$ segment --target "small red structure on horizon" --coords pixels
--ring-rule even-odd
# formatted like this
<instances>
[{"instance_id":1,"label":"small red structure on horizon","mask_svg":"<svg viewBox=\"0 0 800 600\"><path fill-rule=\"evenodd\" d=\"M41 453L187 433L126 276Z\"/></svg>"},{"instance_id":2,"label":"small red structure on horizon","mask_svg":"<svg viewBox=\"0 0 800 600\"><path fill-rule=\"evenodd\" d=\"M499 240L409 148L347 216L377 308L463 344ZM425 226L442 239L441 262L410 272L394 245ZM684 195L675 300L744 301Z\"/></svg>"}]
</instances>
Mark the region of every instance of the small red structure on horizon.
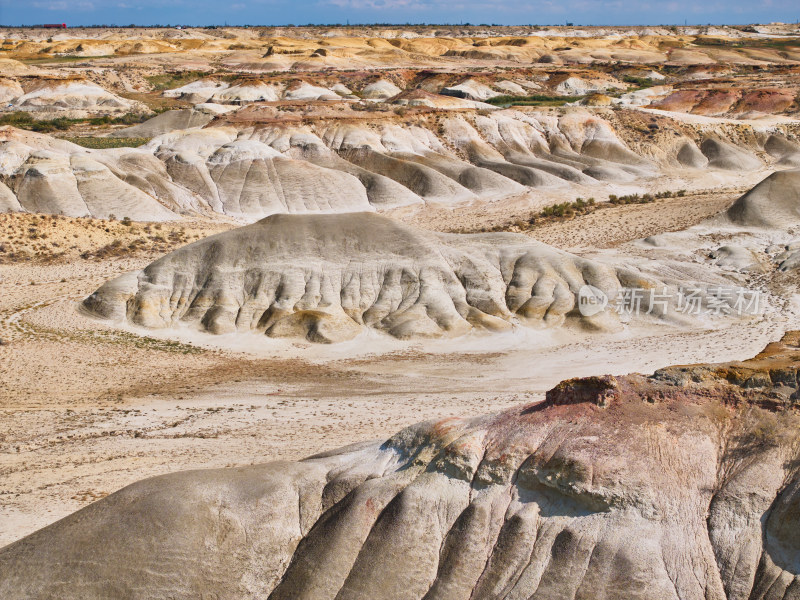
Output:
<instances>
[{"instance_id":1,"label":"small red structure on horizon","mask_svg":"<svg viewBox=\"0 0 800 600\"><path fill-rule=\"evenodd\" d=\"M44 28L67 28L67 27L65 23L60 23L62 24L45 24L41 26Z\"/></svg>"}]
</instances>

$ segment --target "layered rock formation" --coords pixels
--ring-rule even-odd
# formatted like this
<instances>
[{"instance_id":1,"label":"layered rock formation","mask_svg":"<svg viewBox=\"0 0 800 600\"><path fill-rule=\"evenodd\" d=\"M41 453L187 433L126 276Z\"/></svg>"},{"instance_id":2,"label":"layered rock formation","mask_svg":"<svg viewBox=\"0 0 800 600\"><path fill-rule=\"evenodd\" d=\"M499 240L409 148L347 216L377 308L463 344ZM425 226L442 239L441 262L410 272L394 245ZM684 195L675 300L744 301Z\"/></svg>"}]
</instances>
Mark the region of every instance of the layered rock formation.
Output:
<instances>
[{"instance_id":1,"label":"layered rock formation","mask_svg":"<svg viewBox=\"0 0 800 600\"><path fill-rule=\"evenodd\" d=\"M9 58L86 57L112 55L134 62L155 58L164 61L172 57L175 63L185 64L188 58L222 62L253 71L351 69L363 66L380 67L463 65L475 60L502 62L506 66L536 63L586 65L594 63L697 65L780 65L800 60L800 54L793 45L763 44L768 37L789 38L797 33L794 24L778 23L747 32L735 27L713 28L690 26L677 31L664 27L562 27L440 26L393 28L377 26L263 28L258 35L236 28L167 30L131 28L106 30L74 28L51 37L53 32L8 30L3 32L8 43L4 49Z\"/></svg>"},{"instance_id":2,"label":"layered rock formation","mask_svg":"<svg viewBox=\"0 0 800 600\"><path fill-rule=\"evenodd\" d=\"M64 116L75 118L98 115L108 115L129 112L148 112L147 108L140 103L128 100L108 91L87 79L74 78L44 78L25 81L25 85L14 84L8 79L2 93L7 104L6 109L20 110L32 113L41 118L52 118Z\"/></svg>"},{"instance_id":3,"label":"layered rock formation","mask_svg":"<svg viewBox=\"0 0 800 600\"><path fill-rule=\"evenodd\" d=\"M607 313L582 318L576 307L576 296L587 283L614 299L621 285L652 286L656 284L630 272L618 270L553 249L526 236L514 234L445 234L422 231L372 213L341 215L275 215L257 223L207 238L171 253L138 272L128 273L104 285L83 302L86 309L97 316L154 328L188 325L216 333L256 331L274 337L301 337L321 343L348 339L369 327L399 338L453 336L474 328L493 331L507 329L514 323L533 325L560 325L570 318L587 327L615 327L614 315Z\"/></svg>"},{"instance_id":4,"label":"layered rock formation","mask_svg":"<svg viewBox=\"0 0 800 600\"><path fill-rule=\"evenodd\" d=\"M150 143L150 149L163 163L172 180L194 193L211 210L251 220L274 213L297 212L371 210L371 206L364 187L357 178L347 173L318 166L306 161L292 159L257 139L249 139L228 128L172 132Z\"/></svg>"},{"instance_id":5,"label":"layered rock formation","mask_svg":"<svg viewBox=\"0 0 800 600\"><path fill-rule=\"evenodd\" d=\"M11 128L0 128L0 172L4 185L4 193L0 194L0 210L37 212L75 216L115 217L157 221L178 218L173 211L181 206L191 206L192 197L170 181L161 163L150 154L132 149L118 149L107 151L90 151L68 142Z\"/></svg>"},{"instance_id":6,"label":"layered rock formation","mask_svg":"<svg viewBox=\"0 0 800 600\"><path fill-rule=\"evenodd\" d=\"M791 169L773 173L736 201L728 210L726 215L733 223L744 226L764 227L781 229L800 221L800 169Z\"/></svg>"},{"instance_id":7,"label":"layered rock formation","mask_svg":"<svg viewBox=\"0 0 800 600\"><path fill-rule=\"evenodd\" d=\"M760 113L771 114L784 112L792 106L795 96L793 90L769 89L741 90L737 89L719 89L705 90L690 89L675 91L666 96L653 102L652 107L670 111L685 112L703 115L747 115L751 113Z\"/></svg>"},{"instance_id":8,"label":"layered rock formation","mask_svg":"<svg viewBox=\"0 0 800 600\"><path fill-rule=\"evenodd\" d=\"M175 131L201 127L211 122L214 117L234 109L234 107L210 103L198 104L191 108L166 111L142 123L110 132L107 137L151 138Z\"/></svg>"},{"instance_id":9,"label":"layered rock formation","mask_svg":"<svg viewBox=\"0 0 800 600\"><path fill-rule=\"evenodd\" d=\"M677 131L665 141L641 146L636 152L623 142L608 121L577 107L558 115L510 110L416 117L410 121L391 119L375 123L362 117L321 119L310 124L247 108L223 115L230 107L207 103L194 108L165 113L145 123L118 131L120 136L158 136L139 148L89 150L45 135L0 127L0 176L17 200L4 202L0 209L61 213L72 216L126 216L140 220L159 220L178 214L222 214L251 222L274 213L337 212L392 209L402 206L492 201L524 193L533 188L555 189L574 183L597 186L647 180L681 165L698 168L759 171L766 164L755 155L766 147L781 165L800 160L796 144L775 133L763 144L735 145L720 134L695 140ZM102 178L114 192L110 197L84 198L80 202L52 193L53 189L73 189L86 161L103 166ZM46 190L31 196L32 188ZM399 100L412 102L411 95Z\"/></svg>"},{"instance_id":10,"label":"layered rock formation","mask_svg":"<svg viewBox=\"0 0 800 600\"><path fill-rule=\"evenodd\" d=\"M751 362L666 368L651 376L599 377L562 382L542 402L472 419L449 419L412 426L383 441L345 448L300 461L172 474L134 484L0 551L0 594L5 598L176 598L219 597L287 599L497 599L526 598L731 600L795 598L800 586L798 416L799 335L790 334Z\"/></svg>"}]
</instances>

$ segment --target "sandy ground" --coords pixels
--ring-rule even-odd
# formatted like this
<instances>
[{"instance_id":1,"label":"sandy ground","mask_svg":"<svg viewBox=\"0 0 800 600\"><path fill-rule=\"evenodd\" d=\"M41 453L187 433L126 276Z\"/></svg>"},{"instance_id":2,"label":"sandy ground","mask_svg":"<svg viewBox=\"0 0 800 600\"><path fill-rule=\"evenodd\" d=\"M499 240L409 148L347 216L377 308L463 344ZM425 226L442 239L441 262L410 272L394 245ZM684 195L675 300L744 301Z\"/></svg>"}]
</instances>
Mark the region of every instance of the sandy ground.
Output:
<instances>
[{"instance_id":1,"label":"sandy ground","mask_svg":"<svg viewBox=\"0 0 800 600\"><path fill-rule=\"evenodd\" d=\"M650 372L668 364L732 360L752 355L798 322L793 309L782 307L764 319L700 327L692 331L665 327L601 336L569 331L520 331L496 336L475 336L422 344L373 339L332 346L271 340L258 336L238 336L235 345L209 335L187 334L171 340L155 332L125 331L80 315L77 304L109 277L142 267L158 255L143 249L132 257L62 258L48 264L32 261L0 264L0 409L5 426L0 433L0 544L8 543L138 479L171 471L298 458L354 442L387 437L401 427L426 419L474 415L541 398L544 392L563 378L605 373ZM561 247L611 247L638 237L689 226L728 205L731 193L604 209L570 221L553 222L528 233ZM94 228L80 246L107 244L105 228Z\"/></svg>"},{"instance_id":2,"label":"sandy ground","mask_svg":"<svg viewBox=\"0 0 800 600\"><path fill-rule=\"evenodd\" d=\"M563 249L610 248L625 242L661 233L686 229L724 210L743 194L772 172L766 170L728 175L717 172L689 172L685 174L667 175L632 185L607 185L590 188L578 186L552 190L538 190L492 202L479 202L456 206L428 206L423 210L408 208L392 211L389 215L431 230L470 233L494 230L525 233L541 241ZM546 220L541 224L528 225L529 218L539 214L544 207L563 202L572 202L579 198L594 198L600 209L576 219ZM649 204L611 205L607 203L609 194L625 195L685 190L685 196L658 199Z\"/></svg>"}]
</instances>

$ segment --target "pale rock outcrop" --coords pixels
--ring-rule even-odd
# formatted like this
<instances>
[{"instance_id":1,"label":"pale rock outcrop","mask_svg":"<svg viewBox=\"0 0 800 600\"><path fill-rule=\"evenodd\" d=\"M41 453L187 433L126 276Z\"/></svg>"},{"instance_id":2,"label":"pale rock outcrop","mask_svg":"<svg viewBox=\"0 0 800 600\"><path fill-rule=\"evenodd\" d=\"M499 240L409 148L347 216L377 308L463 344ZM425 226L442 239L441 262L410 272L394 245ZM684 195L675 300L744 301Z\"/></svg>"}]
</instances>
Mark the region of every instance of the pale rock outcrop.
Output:
<instances>
[{"instance_id":1,"label":"pale rock outcrop","mask_svg":"<svg viewBox=\"0 0 800 600\"><path fill-rule=\"evenodd\" d=\"M753 271L758 272L765 272L763 257L764 258L763 254L754 249L732 244L721 247L711 253L709 257L714 261L717 266L741 272Z\"/></svg>"},{"instance_id":2,"label":"pale rock outcrop","mask_svg":"<svg viewBox=\"0 0 800 600\"><path fill-rule=\"evenodd\" d=\"M129 127L110 132L107 137L133 137L150 138L169 133L173 131L201 127L211 122L215 116L212 111L195 108L166 111L142 123ZM200 106L210 106L201 104Z\"/></svg>"},{"instance_id":3,"label":"pale rock outcrop","mask_svg":"<svg viewBox=\"0 0 800 600\"><path fill-rule=\"evenodd\" d=\"M800 221L800 169L792 169L773 173L741 197L727 210L726 215L733 223L744 226L764 227L782 229Z\"/></svg>"},{"instance_id":4,"label":"pale rock outcrop","mask_svg":"<svg viewBox=\"0 0 800 600\"><path fill-rule=\"evenodd\" d=\"M428 130L418 127L387 126L378 132L353 125L346 124L329 127L323 134L325 143L349 162L365 170L383 175L395 181L426 201L451 204L474 199L476 194L460 182L428 164L426 157L434 153L441 155L441 159L453 163L461 162L454 157L450 157L439 139ZM472 167L468 164L461 163L463 169Z\"/></svg>"},{"instance_id":5,"label":"pale rock outcrop","mask_svg":"<svg viewBox=\"0 0 800 600\"><path fill-rule=\"evenodd\" d=\"M159 160L149 152L141 148L120 148L106 150L101 153L93 153L92 158L106 166L121 181L138 189L176 213L180 214L203 212L206 208L200 199L186 188L175 183L170 177L163 162ZM116 216L125 216L121 214L116 212Z\"/></svg>"},{"instance_id":6,"label":"pale rock outcrop","mask_svg":"<svg viewBox=\"0 0 800 600\"><path fill-rule=\"evenodd\" d=\"M402 90L390 81L381 79L367 85L362 89L361 94L363 98L373 100L385 100L393 97L402 92Z\"/></svg>"},{"instance_id":7,"label":"pale rock outcrop","mask_svg":"<svg viewBox=\"0 0 800 600\"><path fill-rule=\"evenodd\" d=\"M708 137L703 140L700 145L700 149L704 155L708 158L708 166L710 167L728 170L753 170L757 169L761 166L761 162L753 155L723 140L712 137Z\"/></svg>"},{"instance_id":8,"label":"pale rock outcrop","mask_svg":"<svg viewBox=\"0 0 800 600\"><path fill-rule=\"evenodd\" d=\"M12 103L13 107L13 101L24 94L23 88L17 80L8 78L0 78L0 103Z\"/></svg>"},{"instance_id":9,"label":"pale rock outcrop","mask_svg":"<svg viewBox=\"0 0 800 600\"><path fill-rule=\"evenodd\" d=\"M290 159L262 142L239 138L232 129L214 128L209 130L190 130L176 133L154 140L150 146L156 156L163 161L172 179L201 197L214 211L245 218L256 218L278 212L290 212L371 210L365 189L357 178L347 173L317 166L306 161Z\"/></svg>"},{"instance_id":10,"label":"pale rock outcrop","mask_svg":"<svg viewBox=\"0 0 800 600\"><path fill-rule=\"evenodd\" d=\"M709 163L709 159L701 151L694 142L687 140L679 147L676 157L679 163L683 166L702 169L707 167Z\"/></svg>"},{"instance_id":11,"label":"pale rock outcrop","mask_svg":"<svg viewBox=\"0 0 800 600\"><path fill-rule=\"evenodd\" d=\"M301 337L322 343L350 339L368 327L401 338L453 336L472 330L507 330L512 324L559 325L568 321L590 328L618 328L617 313L608 312L585 318L576 311L576 298L581 287L588 283L613 298L622 284L647 285L645 279L553 249L519 234L441 234L419 230L371 213L340 215L275 215L251 225L207 238L169 254L138 273L129 273L106 284L85 300L84 307L94 315L159 329L183 324L215 333L258 332L274 337Z\"/></svg>"},{"instance_id":12,"label":"pale rock outcrop","mask_svg":"<svg viewBox=\"0 0 800 600\"><path fill-rule=\"evenodd\" d=\"M500 90L504 93L509 95L524 96L529 94L529 91L518 83L513 81L504 80L495 83L494 86L496 89Z\"/></svg>"},{"instance_id":13,"label":"pale rock outcrop","mask_svg":"<svg viewBox=\"0 0 800 600\"><path fill-rule=\"evenodd\" d=\"M15 196L16 202L9 200L0 203L0 210L50 213L70 216L125 217L145 221L177 219L175 212L196 204L184 190L175 185L167 178L162 163L149 154L138 149L124 148L100 151L91 151L71 143L40 134L5 128L0 133L0 175L5 183L5 188Z\"/></svg>"},{"instance_id":14,"label":"pale rock outcrop","mask_svg":"<svg viewBox=\"0 0 800 600\"><path fill-rule=\"evenodd\" d=\"M78 190L88 210L88 214L101 218L108 218L113 215L143 221L171 220L175 215L156 200L136 187L128 184L115 176L108 167L86 155L72 155L70 162L70 168L75 178Z\"/></svg>"},{"instance_id":15,"label":"pale rock outcrop","mask_svg":"<svg viewBox=\"0 0 800 600\"><path fill-rule=\"evenodd\" d=\"M773 134L767 138L764 147L765 151L778 161L778 165L788 167L800 167L800 144L785 137Z\"/></svg>"},{"instance_id":16,"label":"pale rock outcrop","mask_svg":"<svg viewBox=\"0 0 800 600\"><path fill-rule=\"evenodd\" d=\"M229 88L229 83L212 79L201 79L180 87L162 92L163 96L171 98L178 98L196 104L209 101L213 96Z\"/></svg>"},{"instance_id":17,"label":"pale rock outcrop","mask_svg":"<svg viewBox=\"0 0 800 600\"><path fill-rule=\"evenodd\" d=\"M559 599L596 600L791 600L800 585L800 478L798 454L798 335L791 334L750 362L665 368L652 376L600 377L566 380L547 393L545 401L471 419L448 418L410 426L382 442L360 444L293 462L177 473L138 482L0 550L0 595L7 600L51 598L97 600L111 597L188 599L202 597L283 600Z\"/></svg>"},{"instance_id":18,"label":"pale rock outcrop","mask_svg":"<svg viewBox=\"0 0 800 600\"><path fill-rule=\"evenodd\" d=\"M89 150L49 136L0 127L0 177L12 178L33 150L46 150L66 164L72 154L86 155L108 167L115 177L139 189L172 212L224 213L249 222L276 212L329 212L383 210L419 204L457 205L478 200L493 201L524 193L530 188L563 188L573 183L596 186L603 180L614 184L648 179L678 163L695 168L761 169L766 165L748 148L744 150L723 138L707 138L699 150L688 137L680 136L662 148L635 152L621 140L608 120L581 107L570 107L560 114L504 109L446 114L433 121L423 117L401 125L394 120L322 119L311 122L294 119L257 118L264 111L206 102L191 109L171 111L115 134L127 137L155 137L139 148L128 150ZM116 162L121 155L137 156L135 170ZM766 140L774 152L790 152L791 144ZM59 176L60 170L46 169L33 172L45 179ZM153 173L144 174L145 152L164 167L149 161ZM405 92L396 100L409 102L418 96ZM463 103L472 101L437 95L443 100Z\"/></svg>"},{"instance_id":19,"label":"pale rock outcrop","mask_svg":"<svg viewBox=\"0 0 800 600\"><path fill-rule=\"evenodd\" d=\"M622 106L647 106L671 92L673 88L670 86L654 86L648 88L636 90L622 94L618 98L614 100L614 103Z\"/></svg>"},{"instance_id":20,"label":"pale rock outcrop","mask_svg":"<svg viewBox=\"0 0 800 600\"><path fill-rule=\"evenodd\" d=\"M0 212L14 212L21 211L22 209L15 195L4 183L0 182Z\"/></svg>"},{"instance_id":21,"label":"pale rock outcrop","mask_svg":"<svg viewBox=\"0 0 800 600\"><path fill-rule=\"evenodd\" d=\"M10 180L10 186L17 198L20 206L30 212L39 212L72 216L89 216L90 212L77 187L77 181L70 167L70 158L45 150L32 152Z\"/></svg>"},{"instance_id":22,"label":"pale rock outcrop","mask_svg":"<svg viewBox=\"0 0 800 600\"><path fill-rule=\"evenodd\" d=\"M289 157L299 160L304 160L321 167L338 170L356 176L365 189L370 205L379 210L424 203L423 199L408 188L389 177L363 168L346 160L326 146L322 139L306 128L265 128L255 130L248 134L248 139L255 139L261 141Z\"/></svg>"},{"instance_id":23,"label":"pale rock outcrop","mask_svg":"<svg viewBox=\"0 0 800 600\"><path fill-rule=\"evenodd\" d=\"M800 243L794 241L793 243L785 245L782 250L773 259L777 264L778 270L782 272L800 270Z\"/></svg>"},{"instance_id":24,"label":"pale rock outcrop","mask_svg":"<svg viewBox=\"0 0 800 600\"><path fill-rule=\"evenodd\" d=\"M337 100L340 98L338 94L328 88L312 85L306 82L300 82L299 84L288 88L282 93L285 100Z\"/></svg>"},{"instance_id":25,"label":"pale rock outcrop","mask_svg":"<svg viewBox=\"0 0 800 600\"><path fill-rule=\"evenodd\" d=\"M337 94L341 96L349 96L353 94L352 90L340 82L337 82L330 87L330 90Z\"/></svg>"},{"instance_id":26,"label":"pale rock outcrop","mask_svg":"<svg viewBox=\"0 0 800 600\"><path fill-rule=\"evenodd\" d=\"M486 100L501 95L500 93L493 90L488 86L473 79L468 79L458 84L443 88L440 93L470 100Z\"/></svg>"},{"instance_id":27,"label":"pale rock outcrop","mask_svg":"<svg viewBox=\"0 0 800 600\"><path fill-rule=\"evenodd\" d=\"M240 104L252 102L275 101L279 101L282 90L277 85L261 81L244 81L220 90L216 92L209 98L203 100L221 104Z\"/></svg>"},{"instance_id":28,"label":"pale rock outcrop","mask_svg":"<svg viewBox=\"0 0 800 600\"><path fill-rule=\"evenodd\" d=\"M593 181L592 177L583 174L586 165L553 155L550 151L545 133L540 123L533 123L500 114L496 116L475 118L475 127L460 118L450 118L444 123L452 140L468 153L472 162L478 165L495 171L526 186L535 187L559 187L566 181L588 183Z\"/></svg>"},{"instance_id":29,"label":"pale rock outcrop","mask_svg":"<svg viewBox=\"0 0 800 600\"><path fill-rule=\"evenodd\" d=\"M594 92L599 92L614 89L626 89L625 85L617 81L608 79L593 79L589 80L576 76L569 76L558 82L552 89L558 94L569 96L578 95L582 95Z\"/></svg>"},{"instance_id":30,"label":"pale rock outcrop","mask_svg":"<svg viewBox=\"0 0 800 600\"><path fill-rule=\"evenodd\" d=\"M146 108L138 103L120 97L87 80L79 79L45 79L34 83L26 92L13 100L13 109L42 114L42 116L60 116L59 113L68 113L73 116L95 114L110 114L133 111L146 112Z\"/></svg>"},{"instance_id":31,"label":"pale rock outcrop","mask_svg":"<svg viewBox=\"0 0 800 600\"><path fill-rule=\"evenodd\" d=\"M32 152L10 179L10 185L18 201L19 208L27 211L76 216L94 216L106 218L112 215L139 220L168 220L176 216L152 197L116 178L107 167L86 155L76 154L69 156L44 150Z\"/></svg>"}]
</instances>

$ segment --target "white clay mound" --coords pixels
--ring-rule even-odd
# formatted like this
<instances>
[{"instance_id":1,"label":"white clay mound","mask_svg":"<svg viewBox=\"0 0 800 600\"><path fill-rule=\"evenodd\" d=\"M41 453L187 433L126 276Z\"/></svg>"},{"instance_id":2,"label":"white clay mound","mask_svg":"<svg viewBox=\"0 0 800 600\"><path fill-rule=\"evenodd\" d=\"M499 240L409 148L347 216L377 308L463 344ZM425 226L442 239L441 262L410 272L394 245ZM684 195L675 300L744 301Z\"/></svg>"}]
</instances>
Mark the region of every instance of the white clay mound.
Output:
<instances>
[{"instance_id":1,"label":"white clay mound","mask_svg":"<svg viewBox=\"0 0 800 600\"><path fill-rule=\"evenodd\" d=\"M591 284L613 298L621 285L618 273L612 268L559 251L518 234L440 234L416 229L370 212L341 215L274 215L254 224L211 237L178 250L154 262L140 272L129 273L105 284L86 300L83 306L94 315L151 328L171 327L181 323L217 334L254 331L275 337L298 337L320 342L340 341L354 337L366 327L382 331L398 338L455 336L475 328L488 331L508 329L513 323L533 325L560 325L570 316L591 327L615 327L614 316L605 312L596 319L584 319L576 312L576 297L582 285Z\"/></svg>"}]
</instances>

